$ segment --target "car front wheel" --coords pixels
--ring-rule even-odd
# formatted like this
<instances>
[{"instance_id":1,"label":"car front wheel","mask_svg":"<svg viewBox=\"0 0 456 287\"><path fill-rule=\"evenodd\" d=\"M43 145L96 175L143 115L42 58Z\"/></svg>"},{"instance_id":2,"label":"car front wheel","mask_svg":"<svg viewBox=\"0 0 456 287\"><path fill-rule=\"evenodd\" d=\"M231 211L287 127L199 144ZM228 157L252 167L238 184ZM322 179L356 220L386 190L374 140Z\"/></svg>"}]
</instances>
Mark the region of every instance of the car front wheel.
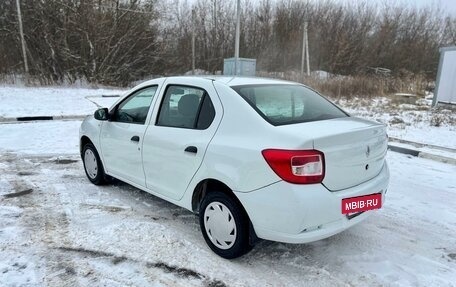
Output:
<instances>
[{"instance_id":1,"label":"car front wheel","mask_svg":"<svg viewBox=\"0 0 456 287\"><path fill-rule=\"evenodd\" d=\"M209 192L204 198L201 204L201 208L199 214L199 219L202 233L206 242L215 253L224 258L230 259L239 257L251 250L249 242L249 227L247 215L237 202L223 192Z\"/></svg>"},{"instance_id":2,"label":"car front wheel","mask_svg":"<svg viewBox=\"0 0 456 287\"><path fill-rule=\"evenodd\" d=\"M91 144L86 144L83 149L82 157L84 166L85 172L88 178L93 184L97 185L101 185L106 183L104 169L102 165L101 161L95 147Z\"/></svg>"}]
</instances>

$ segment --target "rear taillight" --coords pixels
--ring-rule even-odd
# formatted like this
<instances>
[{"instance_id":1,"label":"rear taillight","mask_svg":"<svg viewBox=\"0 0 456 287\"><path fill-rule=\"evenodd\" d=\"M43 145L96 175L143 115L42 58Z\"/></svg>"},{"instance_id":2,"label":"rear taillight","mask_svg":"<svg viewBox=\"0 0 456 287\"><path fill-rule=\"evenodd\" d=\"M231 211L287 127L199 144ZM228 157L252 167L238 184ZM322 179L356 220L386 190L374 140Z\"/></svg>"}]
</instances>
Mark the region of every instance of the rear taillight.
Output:
<instances>
[{"instance_id":1,"label":"rear taillight","mask_svg":"<svg viewBox=\"0 0 456 287\"><path fill-rule=\"evenodd\" d=\"M288 182L299 184L307 184L322 183L324 176L324 156L322 152L315 150L291 150L271 149L267 149L262 151L263 156L268 164L279 177Z\"/></svg>"}]
</instances>

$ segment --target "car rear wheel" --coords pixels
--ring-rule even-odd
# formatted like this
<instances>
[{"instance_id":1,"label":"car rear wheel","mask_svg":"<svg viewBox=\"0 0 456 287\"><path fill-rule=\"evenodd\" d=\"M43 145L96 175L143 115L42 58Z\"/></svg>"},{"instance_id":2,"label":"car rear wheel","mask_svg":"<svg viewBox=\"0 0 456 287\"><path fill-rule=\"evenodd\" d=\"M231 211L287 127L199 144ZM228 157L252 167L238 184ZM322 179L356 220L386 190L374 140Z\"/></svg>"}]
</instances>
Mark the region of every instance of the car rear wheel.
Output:
<instances>
[{"instance_id":1,"label":"car rear wheel","mask_svg":"<svg viewBox=\"0 0 456 287\"><path fill-rule=\"evenodd\" d=\"M86 144L83 149L82 156L85 172L88 178L93 184L97 185L101 185L106 183L106 176L104 172L104 169L97 151L95 147L91 144Z\"/></svg>"},{"instance_id":2,"label":"car rear wheel","mask_svg":"<svg viewBox=\"0 0 456 287\"><path fill-rule=\"evenodd\" d=\"M249 242L249 227L247 215L237 202L223 192L209 192L204 198L201 204L201 208L199 214L199 219L202 233L206 242L215 253L224 258L230 259L239 257L251 250Z\"/></svg>"}]
</instances>

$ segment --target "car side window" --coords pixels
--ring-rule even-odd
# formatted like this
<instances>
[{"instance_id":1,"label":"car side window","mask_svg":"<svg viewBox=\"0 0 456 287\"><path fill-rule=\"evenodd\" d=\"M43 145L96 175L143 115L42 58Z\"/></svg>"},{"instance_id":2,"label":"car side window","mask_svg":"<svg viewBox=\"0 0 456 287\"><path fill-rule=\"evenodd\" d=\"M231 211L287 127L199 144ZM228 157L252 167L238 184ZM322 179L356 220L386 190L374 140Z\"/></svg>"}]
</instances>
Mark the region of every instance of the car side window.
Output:
<instances>
[{"instance_id":1,"label":"car side window","mask_svg":"<svg viewBox=\"0 0 456 287\"><path fill-rule=\"evenodd\" d=\"M215 110L212 101L211 101L209 96L206 95L203 99L198 119L196 128L202 130L207 129L211 124L215 116Z\"/></svg>"},{"instance_id":2,"label":"car side window","mask_svg":"<svg viewBox=\"0 0 456 287\"><path fill-rule=\"evenodd\" d=\"M137 124L145 124L145 123L152 100L157 90L157 86L152 86L139 90L117 106L112 120L118 122L130 123Z\"/></svg>"},{"instance_id":3,"label":"car side window","mask_svg":"<svg viewBox=\"0 0 456 287\"><path fill-rule=\"evenodd\" d=\"M168 87L163 98L160 108L159 115L157 121L157 126L163 126L196 129L205 129L209 127L215 116L215 110L207 92L199 88L173 85Z\"/></svg>"}]
</instances>

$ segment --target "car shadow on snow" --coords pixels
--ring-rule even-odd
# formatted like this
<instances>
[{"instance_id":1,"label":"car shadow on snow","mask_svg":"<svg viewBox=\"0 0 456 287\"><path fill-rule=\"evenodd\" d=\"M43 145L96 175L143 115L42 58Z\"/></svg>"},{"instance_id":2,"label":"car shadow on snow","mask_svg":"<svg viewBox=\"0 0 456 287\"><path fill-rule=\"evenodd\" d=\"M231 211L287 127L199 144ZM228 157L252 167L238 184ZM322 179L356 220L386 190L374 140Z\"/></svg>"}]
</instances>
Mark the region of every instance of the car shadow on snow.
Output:
<instances>
[{"instance_id":1,"label":"car shadow on snow","mask_svg":"<svg viewBox=\"0 0 456 287\"><path fill-rule=\"evenodd\" d=\"M241 264L256 262L263 260L268 262L273 261L293 262L298 261L302 263L306 262L314 266L317 262L321 262L322 266L328 264L324 258L331 258L330 262L334 262L334 254L344 254L346 249L348 251L365 247L368 251L373 239L367 239L363 236L364 228L362 225L356 225L350 229L325 239L310 243L304 244L288 244L260 239L252 251L240 258L231 261ZM160 198L136 188L126 183L114 179L112 186L116 192L120 191L125 194L133 197L138 198L146 204L154 208L154 213L157 212L161 215L154 214L147 217L155 221L159 221L174 220L181 224L188 227L186 232L190 233L194 233L192 237L201 237L201 242L204 242L199 230L198 216L184 208L179 207Z\"/></svg>"}]
</instances>

